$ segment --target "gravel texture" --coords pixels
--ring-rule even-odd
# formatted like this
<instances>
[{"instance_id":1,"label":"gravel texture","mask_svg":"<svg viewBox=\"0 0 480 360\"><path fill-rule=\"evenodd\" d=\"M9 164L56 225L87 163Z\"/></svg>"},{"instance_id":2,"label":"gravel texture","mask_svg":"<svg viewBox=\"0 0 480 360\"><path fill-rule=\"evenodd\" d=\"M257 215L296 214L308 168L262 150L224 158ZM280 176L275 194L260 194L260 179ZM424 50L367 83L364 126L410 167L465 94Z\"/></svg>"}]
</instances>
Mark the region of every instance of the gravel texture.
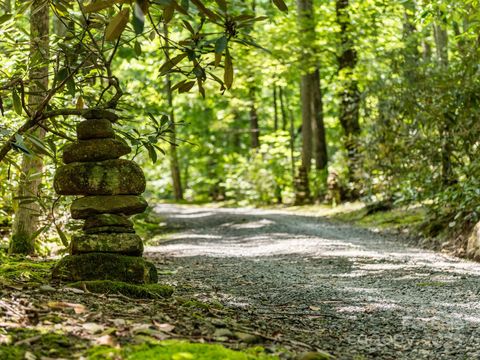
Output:
<instances>
[{"instance_id":1,"label":"gravel texture","mask_svg":"<svg viewBox=\"0 0 480 360\"><path fill-rule=\"evenodd\" d=\"M161 280L177 286L177 293L194 293L200 298L219 301L225 306L236 310L239 319L250 323L255 328L279 344L295 344L299 351L324 350L341 359L480 359L480 265L441 254L410 247L400 239L383 237L370 231L312 216L299 216L286 211L241 208L225 209L172 205L158 205L156 210L176 232L165 241L147 247L148 256L158 260L163 270L171 270L173 274L165 272Z\"/></svg>"}]
</instances>

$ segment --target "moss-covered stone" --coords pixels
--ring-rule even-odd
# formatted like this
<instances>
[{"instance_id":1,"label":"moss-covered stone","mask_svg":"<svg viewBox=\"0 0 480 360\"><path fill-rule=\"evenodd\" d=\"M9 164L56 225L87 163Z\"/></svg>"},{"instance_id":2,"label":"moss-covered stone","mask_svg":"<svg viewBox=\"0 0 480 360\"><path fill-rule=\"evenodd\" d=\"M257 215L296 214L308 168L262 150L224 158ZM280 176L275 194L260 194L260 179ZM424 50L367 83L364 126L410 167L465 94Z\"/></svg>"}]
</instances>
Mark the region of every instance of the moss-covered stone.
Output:
<instances>
[{"instance_id":1,"label":"moss-covered stone","mask_svg":"<svg viewBox=\"0 0 480 360\"><path fill-rule=\"evenodd\" d=\"M102 109L88 109L83 112L82 116L86 119L106 119L112 122L112 123L116 122L119 118L119 116L113 112L108 110Z\"/></svg>"},{"instance_id":2,"label":"moss-covered stone","mask_svg":"<svg viewBox=\"0 0 480 360\"><path fill-rule=\"evenodd\" d=\"M98 214L120 214L129 215L144 212L148 205L144 198L140 196L130 195L113 195L111 196L87 196L74 200L71 207L71 214L73 219L85 219Z\"/></svg>"},{"instance_id":3,"label":"moss-covered stone","mask_svg":"<svg viewBox=\"0 0 480 360\"><path fill-rule=\"evenodd\" d=\"M107 253L87 253L89 254L72 255L66 256L57 262L53 270L52 277L59 280L66 281L101 280L108 280L139 284L157 283L158 279L157 271L154 265L140 257L129 256Z\"/></svg>"},{"instance_id":4,"label":"moss-covered stone","mask_svg":"<svg viewBox=\"0 0 480 360\"><path fill-rule=\"evenodd\" d=\"M126 255L141 256L143 252L143 243L141 239L138 235L130 233L119 233L113 234L103 233L101 234L84 234L72 236L72 239L70 245L70 253L73 255L85 253L97 252L116 253Z\"/></svg>"},{"instance_id":5,"label":"moss-covered stone","mask_svg":"<svg viewBox=\"0 0 480 360\"><path fill-rule=\"evenodd\" d=\"M105 294L115 293L134 298L142 298L155 299L169 297L173 294L174 288L168 285L156 284L150 284L136 285L123 282L106 280L97 280L93 281L82 281L69 284L70 287L85 289L91 292Z\"/></svg>"},{"instance_id":6,"label":"moss-covered stone","mask_svg":"<svg viewBox=\"0 0 480 360\"><path fill-rule=\"evenodd\" d=\"M114 195L125 194L134 195L143 193L145 191L146 181L142 170L134 161L120 159L97 162L74 162L60 167L56 172L54 179L54 187L57 194L64 195Z\"/></svg>"},{"instance_id":7,"label":"moss-covered stone","mask_svg":"<svg viewBox=\"0 0 480 360\"><path fill-rule=\"evenodd\" d=\"M112 123L106 119L90 119L82 122L77 125L77 138L80 140L85 140L103 138L112 138L115 136L114 131L112 127Z\"/></svg>"},{"instance_id":8,"label":"moss-covered stone","mask_svg":"<svg viewBox=\"0 0 480 360\"><path fill-rule=\"evenodd\" d=\"M89 162L115 159L127 154L130 153L131 149L124 141L116 138L108 138L104 139L81 140L65 146L63 154L63 163L68 164L74 162Z\"/></svg>"},{"instance_id":9,"label":"moss-covered stone","mask_svg":"<svg viewBox=\"0 0 480 360\"><path fill-rule=\"evenodd\" d=\"M99 214L94 216L93 216L86 219L83 228L84 231L95 228L113 226L118 227L122 227L128 229L133 229L133 222L129 220L126 216L115 214Z\"/></svg>"}]
</instances>

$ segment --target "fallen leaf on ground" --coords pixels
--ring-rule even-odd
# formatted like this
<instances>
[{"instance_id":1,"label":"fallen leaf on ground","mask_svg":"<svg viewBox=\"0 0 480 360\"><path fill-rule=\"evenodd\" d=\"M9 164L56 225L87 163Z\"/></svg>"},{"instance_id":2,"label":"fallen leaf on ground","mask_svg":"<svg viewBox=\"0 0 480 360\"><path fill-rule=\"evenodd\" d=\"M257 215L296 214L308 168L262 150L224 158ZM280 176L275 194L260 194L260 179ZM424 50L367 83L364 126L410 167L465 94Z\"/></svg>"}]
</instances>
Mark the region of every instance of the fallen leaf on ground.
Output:
<instances>
[{"instance_id":1,"label":"fallen leaf on ground","mask_svg":"<svg viewBox=\"0 0 480 360\"><path fill-rule=\"evenodd\" d=\"M96 344L94 345L103 345L112 347L116 347L118 343L114 337L110 335L104 335L95 339L94 343Z\"/></svg>"},{"instance_id":2,"label":"fallen leaf on ground","mask_svg":"<svg viewBox=\"0 0 480 360\"><path fill-rule=\"evenodd\" d=\"M81 304L62 302L58 302L52 301L54 302L49 302L48 305L50 308L59 309L68 308L72 308L76 314L80 314L85 312L87 311L85 306Z\"/></svg>"}]
</instances>

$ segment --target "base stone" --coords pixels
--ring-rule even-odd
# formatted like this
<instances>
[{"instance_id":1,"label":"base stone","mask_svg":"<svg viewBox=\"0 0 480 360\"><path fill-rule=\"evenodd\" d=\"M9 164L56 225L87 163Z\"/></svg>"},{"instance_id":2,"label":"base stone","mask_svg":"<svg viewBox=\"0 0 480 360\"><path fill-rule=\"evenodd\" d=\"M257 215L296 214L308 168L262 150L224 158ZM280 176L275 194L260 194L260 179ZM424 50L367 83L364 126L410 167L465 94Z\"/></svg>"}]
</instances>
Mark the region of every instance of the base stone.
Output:
<instances>
[{"instance_id":1,"label":"base stone","mask_svg":"<svg viewBox=\"0 0 480 360\"><path fill-rule=\"evenodd\" d=\"M64 281L105 280L120 281L130 283L142 284L157 283L158 279L157 271L154 265L140 257L129 256L107 253L86 253L88 254L72 255L66 256L57 262L52 272L53 279Z\"/></svg>"}]
</instances>

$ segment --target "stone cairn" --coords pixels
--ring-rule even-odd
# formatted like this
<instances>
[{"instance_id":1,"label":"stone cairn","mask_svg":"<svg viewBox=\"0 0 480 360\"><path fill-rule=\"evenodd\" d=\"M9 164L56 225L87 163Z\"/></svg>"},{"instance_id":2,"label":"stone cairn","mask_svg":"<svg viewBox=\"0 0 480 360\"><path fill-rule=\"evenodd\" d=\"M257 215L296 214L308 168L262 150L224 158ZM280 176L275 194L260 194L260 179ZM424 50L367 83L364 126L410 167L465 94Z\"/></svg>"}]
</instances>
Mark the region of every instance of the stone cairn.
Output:
<instances>
[{"instance_id":1,"label":"stone cairn","mask_svg":"<svg viewBox=\"0 0 480 360\"><path fill-rule=\"evenodd\" d=\"M105 110L86 110L82 117L86 119L77 125L77 142L65 146L63 154L64 165L57 170L54 180L55 191L61 195L82 195L71 204L71 218L84 220L83 232L72 236L68 255L59 261L53 271L53 277L60 280L69 281L94 280L109 280L140 283L157 283L157 272L155 266L142 258L143 243L140 237L136 234L129 216L138 213L142 213L147 207L147 203L141 195L145 190L146 182L141 169L135 162L119 158L132 150L124 141L116 137L112 125L118 118L116 114Z\"/></svg>"}]
</instances>

